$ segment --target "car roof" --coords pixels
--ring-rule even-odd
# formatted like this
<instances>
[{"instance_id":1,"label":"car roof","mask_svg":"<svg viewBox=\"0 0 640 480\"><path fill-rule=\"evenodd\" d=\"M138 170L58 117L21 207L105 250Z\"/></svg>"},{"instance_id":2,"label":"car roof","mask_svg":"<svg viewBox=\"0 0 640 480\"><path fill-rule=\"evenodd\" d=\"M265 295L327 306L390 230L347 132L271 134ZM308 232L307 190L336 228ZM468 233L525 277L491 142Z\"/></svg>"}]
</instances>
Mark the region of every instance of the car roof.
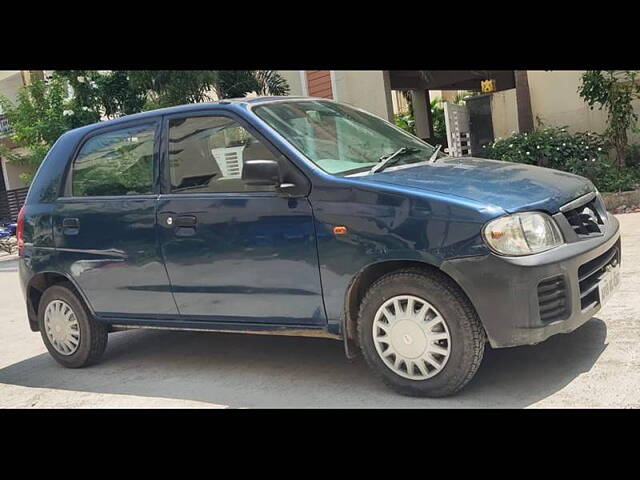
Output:
<instances>
[{"instance_id":1,"label":"car roof","mask_svg":"<svg viewBox=\"0 0 640 480\"><path fill-rule=\"evenodd\" d=\"M92 130L137 120L143 120L147 118L154 118L160 115L168 115L202 110L213 106L228 105L259 105L284 101L293 101L326 100L322 98L298 96L259 96L257 97L247 97L217 100L217 101L188 104L157 109L128 115L87 125L68 131L73 133L86 132Z\"/></svg>"}]
</instances>

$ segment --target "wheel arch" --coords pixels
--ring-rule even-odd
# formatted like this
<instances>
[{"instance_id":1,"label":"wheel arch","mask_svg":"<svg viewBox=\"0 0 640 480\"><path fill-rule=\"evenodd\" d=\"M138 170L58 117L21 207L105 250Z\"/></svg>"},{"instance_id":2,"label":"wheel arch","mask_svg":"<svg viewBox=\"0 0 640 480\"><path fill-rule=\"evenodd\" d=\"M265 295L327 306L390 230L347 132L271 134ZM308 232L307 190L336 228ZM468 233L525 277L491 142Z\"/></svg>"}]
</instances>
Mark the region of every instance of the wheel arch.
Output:
<instances>
[{"instance_id":1,"label":"wheel arch","mask_svg":"<svg viewBox=\"0 0 640 480\"><path fill-rule=\"evenodd\" d=\"M455 285L469 299L468 295L460 284L452 277L437 266L426 261L414 260L384 260L366 266L355 275L349 285L345 294L344 307L344 313L342 321L342 334L347 358L352 359L357 355L358 347L357 325L359 305L367 290L376 280L389 273L399 270L414 269L426 272L432 272L445 277Z\"/></svg>"},{"instance_id":2,"label":"wheel arch","mask_svg":"<svg viewBox=\"0 0 640 480\"><path fill-rule=\"evenodd\" d=\"M54 285L65 284L72 290L86 307L90 307L84 296L71 277L57 272L40 272L32 277L29 282L26 289L26 299L29 325L31 330L35 332L39 331L38 320L38 310L41 297L45 290ZM92 312L90 308L87 309Z\"/></svg>"}]
</instances>

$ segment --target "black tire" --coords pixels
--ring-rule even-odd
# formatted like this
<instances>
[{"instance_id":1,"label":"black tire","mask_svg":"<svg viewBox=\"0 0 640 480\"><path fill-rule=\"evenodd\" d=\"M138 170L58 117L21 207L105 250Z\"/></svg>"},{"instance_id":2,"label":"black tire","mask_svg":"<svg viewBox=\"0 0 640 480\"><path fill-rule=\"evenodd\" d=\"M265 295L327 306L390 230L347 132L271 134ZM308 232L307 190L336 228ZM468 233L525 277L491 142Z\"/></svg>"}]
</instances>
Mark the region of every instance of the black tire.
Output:
<instances>
[{"instance_id":1,"label":"black tire","mask_svg":"<svg viewBox=\"0 0 640 480\"><path fill-rule=\"evenodd\" d=\"M102 356L106 348L108 336L108 326L93 319L85 307L83 302L68 285L60 284L49 287L44 293L39 301L38 318L39 329L47 350L56 361L67 368L81 368L98 362ZM69 355L60 354L51 343L45 331L44 316L47 305L54 300L61 300L71 307L77 319L80 333L80 340L76 351Z\"/></svg>"},{"instance_id":2,"label":"black tire","mask_svg":"<svg viewBox=\"0 0 640 480\"><path fill-rule=\"evenodd\" d=\"M404 269L384 275L369 288L360 305L358 320L358 333L360 346L367 364L389 387L403 395L421 397L442 397L454 394L467 384L474 376L482 360L486 341L485 333L474 308L460 288L445 275L436 270ZM442 370L433 377L422 380L414 380L402 377L389 368L379 356L372 337L373 322L377 311L385 301L397 295L413 295L429 302L439 311L446 323L451 339L449 358Z\"/></svg>"}]
</instances>

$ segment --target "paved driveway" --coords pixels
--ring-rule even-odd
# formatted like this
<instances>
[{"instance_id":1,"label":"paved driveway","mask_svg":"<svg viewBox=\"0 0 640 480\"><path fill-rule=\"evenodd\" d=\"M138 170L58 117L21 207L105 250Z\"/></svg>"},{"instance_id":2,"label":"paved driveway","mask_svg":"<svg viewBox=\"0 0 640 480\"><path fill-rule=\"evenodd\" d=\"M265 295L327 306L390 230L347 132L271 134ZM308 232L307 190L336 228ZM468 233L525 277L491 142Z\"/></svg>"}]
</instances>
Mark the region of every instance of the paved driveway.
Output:
<instances>
[{"instance_id":1,"label":"paved driveway","mask_svg":"<svg viewBox=\"0 0 640 480\"><path fill-rule=\"evenodd\" d=\"M476 378L457 396L445 399L419 399L402 397L388 390L371 376L361 359L351 363L344 358L341 343L333 340L224 334L139 330L112 334L102 363L88 369L70 370L62 368L48 356L39 335L29 330L18 282L15 257L0 257L0 407L433 407L640 407L640 231L640 214L619 215L623 230L622 287L598 315L572 334L555 336L540 345L499 350L488 350Z\"/></svg>"}]
</instances>

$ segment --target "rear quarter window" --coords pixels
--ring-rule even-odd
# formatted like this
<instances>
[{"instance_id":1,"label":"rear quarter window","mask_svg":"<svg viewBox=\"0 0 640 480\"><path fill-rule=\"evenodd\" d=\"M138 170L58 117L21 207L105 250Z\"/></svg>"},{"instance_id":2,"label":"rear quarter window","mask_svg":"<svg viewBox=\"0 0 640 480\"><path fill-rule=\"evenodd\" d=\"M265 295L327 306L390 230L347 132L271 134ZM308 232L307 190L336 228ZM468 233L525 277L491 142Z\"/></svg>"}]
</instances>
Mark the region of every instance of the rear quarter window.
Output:
<instances>
[{"instance_id":1,"label":"rear quarter window","mask_svg":"<svg viewBox=\"0 0 640 480\"><path fill-rule=\"evenodd\" d=\"M154 170L153 165L156 123L123 128L95 135L88 139L81 148L73 163L71 175L71 194L76 197L99 196L119 196L148 194L153 193L153 182Z\"/></svg>"}]
</instances>

